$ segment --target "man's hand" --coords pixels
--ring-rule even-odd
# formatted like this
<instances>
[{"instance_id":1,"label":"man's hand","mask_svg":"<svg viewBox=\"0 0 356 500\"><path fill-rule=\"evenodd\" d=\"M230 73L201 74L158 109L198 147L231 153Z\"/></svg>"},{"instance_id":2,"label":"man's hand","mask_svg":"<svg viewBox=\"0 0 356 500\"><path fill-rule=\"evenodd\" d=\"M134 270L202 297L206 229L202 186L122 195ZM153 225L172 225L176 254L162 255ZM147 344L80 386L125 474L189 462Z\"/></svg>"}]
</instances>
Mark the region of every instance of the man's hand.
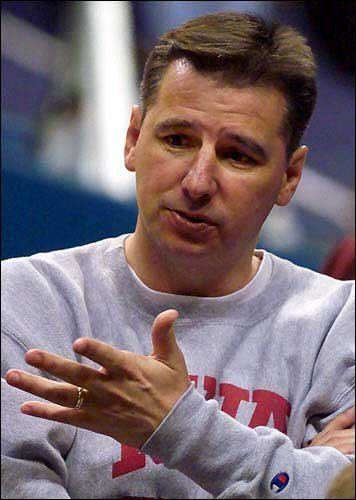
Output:
<instances>
[{"instance_id":1,"label":"man's hand","mask_svg":"<svg viewBox=\"0 0 356 500\"><path fill-rule=\"evenodd\" d=\"M158 426L190 384L184 357L175 340L173 325L178 316L178 311L171 309L161 313L155 318L152 328L153 353L149 356L138 355L127 351L122 351L100 341L88 338L77 339L73 344L74 351L94 361L103 367L98 370L50 353L42 350L34 349L28 351L24 357L27 363L51 374L65 382L57 382L19 370L9 370L6 375L6 381L11 385L56 404L28 401L21 406L21 411L25 414L69 424L110 436L121 443L140 448ZM78 396L78 387L82 387L86 390L82 407L78 409L74 409Z\"/></svg>"},{"instance_id":2,"label":"man's hand","mask_svg":"<svg viewBox=\"0 0 356 500\"><path fill-rule=\"evenodd\" d=\"M353 407L342 413L329 422L321 432L315 436L315 437L308 446L330 446L345 454L355 454L355 429L351 427L355 424L355 407Z\"/></svg>"}]
</instances>

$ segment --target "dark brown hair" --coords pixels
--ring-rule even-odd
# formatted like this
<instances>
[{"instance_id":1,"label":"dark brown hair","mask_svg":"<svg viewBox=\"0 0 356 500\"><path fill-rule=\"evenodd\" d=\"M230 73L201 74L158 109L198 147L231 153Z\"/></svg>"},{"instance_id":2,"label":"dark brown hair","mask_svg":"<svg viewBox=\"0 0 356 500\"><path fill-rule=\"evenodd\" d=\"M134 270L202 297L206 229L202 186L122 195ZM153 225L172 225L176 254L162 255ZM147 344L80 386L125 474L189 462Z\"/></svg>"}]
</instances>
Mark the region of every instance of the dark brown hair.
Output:
<instances>
[{"instance_id":1,"label":"dark brown hair","mask_svg":"<svg viewBox=\"0 0 356 500\"><path fill-rule=\"evenodd\" d=\"M306 44L306 39L293 28L275 23L268 23L260 17L247 13L225 12L224 13L210 14L196 18L164 34L150 53L146 62L141 87L141 98L144 118L149 108L154 104L162 78L171 62L183 58L189 61L195 69L203 74L213 74L221 77L224 84L239 87L254 85L270 85L281 91L286 99L288 108L282 130L287 146L288 158L298 146L312 114L315 105L317 93L315 78L316 66L311 48Z\"/></svg>"}]
</instances>

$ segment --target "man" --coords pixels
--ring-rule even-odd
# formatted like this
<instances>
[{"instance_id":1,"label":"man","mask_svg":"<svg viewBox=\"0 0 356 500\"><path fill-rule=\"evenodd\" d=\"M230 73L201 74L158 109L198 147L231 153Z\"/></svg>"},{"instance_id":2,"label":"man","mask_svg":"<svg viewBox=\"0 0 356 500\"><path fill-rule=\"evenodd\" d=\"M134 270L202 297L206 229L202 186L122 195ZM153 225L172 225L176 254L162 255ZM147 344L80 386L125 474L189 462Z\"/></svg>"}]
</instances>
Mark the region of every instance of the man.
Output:
<instances>
[{"instance_id":1,"label":"man","mask_svg":"<svg viewBox=\"0 0 356 500\"><path fill-rule=\"evenodd\" d=\"M135 233L75 248L5 262L3 272L3 331L4 373L8 370L4 387L4 491L19 498L211 498L216 496L238 498L319 498L326 493L329 481L348 464L354 444L352 310L354 302L352 281L342 282L296 266L265 251L255 249L262 224L275 204L288 205L300 180L308 148L298 145L314 106L316 96L314 59L304 39L291 28L267 25L263 20L249 15L229 13L200 17L162 36L146 63L142 86L142 109L135 105L126 137L125 165L136 173L139 214ZM37 397L30 403L26 391Z\"/></svg>"}]
</instances>

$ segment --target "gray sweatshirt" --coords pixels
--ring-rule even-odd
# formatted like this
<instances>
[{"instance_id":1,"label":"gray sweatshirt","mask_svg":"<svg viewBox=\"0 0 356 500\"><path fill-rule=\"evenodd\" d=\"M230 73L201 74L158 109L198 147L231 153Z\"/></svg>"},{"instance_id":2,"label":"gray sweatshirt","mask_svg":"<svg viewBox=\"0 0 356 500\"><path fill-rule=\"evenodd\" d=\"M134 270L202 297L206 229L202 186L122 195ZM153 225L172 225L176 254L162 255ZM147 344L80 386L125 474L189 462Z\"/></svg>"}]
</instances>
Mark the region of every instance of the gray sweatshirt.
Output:
<instances>
[{"instance_id":1,"label":"gray sweatshirt","mask_svg":"<svg viewBox=\"0 0 356 500\"><path fill-rule=\"evenodd\" d=\"M306 443L338 414L354 404L354 281L342 282L300 267L262 250L256 250L263 260L258 272L248 285L233 294L216 298L189 297L157 292L146 287L129 267L125 258L124 235L80 247L5 261L2 265L2 378L8 369L16 368L39 373L24 362L24 353L31 348L42 348L97 368L93 362L74 353L71 346L75 339L82 336L97 338L118 348L146 355L151 354L151 328L155 315L169 308L175 308L181 313L175 324L175 335L184 355L192 384L140 450L123 445L108 437L78 428L20 414L19 405L35 397L12 387L2 380L2 498L217 498L324 498L331 479L352 459L331 447L325 446L305 448Z\"/></svg>"}]
</instances>

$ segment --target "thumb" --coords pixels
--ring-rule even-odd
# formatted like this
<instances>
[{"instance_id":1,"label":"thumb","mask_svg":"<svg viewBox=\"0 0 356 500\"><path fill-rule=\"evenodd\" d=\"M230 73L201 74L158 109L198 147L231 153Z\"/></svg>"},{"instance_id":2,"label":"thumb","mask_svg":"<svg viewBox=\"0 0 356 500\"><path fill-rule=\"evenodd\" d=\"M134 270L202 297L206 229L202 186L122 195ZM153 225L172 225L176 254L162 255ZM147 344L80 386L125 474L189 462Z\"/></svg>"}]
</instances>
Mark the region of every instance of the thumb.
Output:
<instances>
[{"instance_id":1,"label":"thumb","mask_svg":"<svg viewBox=\"0 0 356 500\"><path fill-rule=\"evenodd\" d=\"M161 361L166 362L169 366L176 365L183 356L176 342L173 325L180 313L174 309L170 309L160 313L155 319L152 326L152 334L153 356Z\"/></svg>"}]
</instances>

